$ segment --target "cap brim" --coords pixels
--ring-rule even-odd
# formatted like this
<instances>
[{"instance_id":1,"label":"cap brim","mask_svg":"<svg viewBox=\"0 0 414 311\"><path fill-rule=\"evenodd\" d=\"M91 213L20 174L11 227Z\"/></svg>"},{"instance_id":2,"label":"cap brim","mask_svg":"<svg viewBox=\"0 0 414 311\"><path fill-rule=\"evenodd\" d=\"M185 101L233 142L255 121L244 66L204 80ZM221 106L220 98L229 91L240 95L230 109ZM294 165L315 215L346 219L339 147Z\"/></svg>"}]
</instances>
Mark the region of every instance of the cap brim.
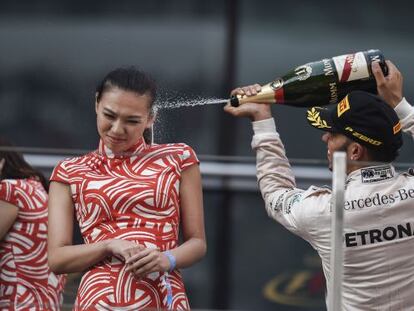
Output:
<instances>
[{"instance_id":1,"label":"cap brim","mask_svg":"<svg viewBox=\"0 0 414 311\"><path fill-rule=\"evenodd\" d=\"M307 112L307 121L308 121L310 125L320 130L331 132L335 131L333 126L333 122L331 116L331 110L323 107L311 107Z\"/></svg>"}]
</instances>

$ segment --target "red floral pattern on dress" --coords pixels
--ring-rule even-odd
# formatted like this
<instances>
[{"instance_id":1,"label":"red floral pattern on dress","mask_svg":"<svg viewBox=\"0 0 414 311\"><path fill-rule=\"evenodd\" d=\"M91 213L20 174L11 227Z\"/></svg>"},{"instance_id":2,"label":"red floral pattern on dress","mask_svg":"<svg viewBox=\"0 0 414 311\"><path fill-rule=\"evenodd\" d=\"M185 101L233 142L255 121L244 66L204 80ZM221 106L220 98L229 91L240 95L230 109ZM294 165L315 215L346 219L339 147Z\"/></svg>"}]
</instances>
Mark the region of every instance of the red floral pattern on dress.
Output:
<instances>
[{"instance_id":1,"label":"red floral pattern on dress","mask_svg":"<svg viewBox=\"0 0 414 311\"><path fill-rule=\"evenodd\" d=\"M57 276L49 270L47 260L47 194L40 182L33 179L22 179L14 180L10 179L0 181L0 200L10 203L18 207L18 215L13 225L0 244L0 310L58 310L63 298L62 294L66 277L62 275Z\"/></svg>"},{"instance_id":2,"label":"red floral pattern on dress","mask_svg":"<svg viewBox=\"0 0 414 311\"><path fill-rule=\"evenodd\" d=\"M83 156L64 160L54 170L51 180L70 185L77 220L85 243L91 243L114 238L133 241L148 247L156 247L163 251L177 247L180 221L180 200L179 191L181 172L188 167L198 163L195 153L189 146L182 144L147 145L143 139L122 156L114 156L109 149L105 147L101 141L98 150ZM113 256L97 264L84 274L79 287L74 309L81 310L89 309L112 310L116 307L125 310L152 309L165 309L183 310L190 309L181 275L178 270L168 273L153 273L140 280L135 279L130 272L126 272L124 262Z\"/></svg>"}]
</instances>

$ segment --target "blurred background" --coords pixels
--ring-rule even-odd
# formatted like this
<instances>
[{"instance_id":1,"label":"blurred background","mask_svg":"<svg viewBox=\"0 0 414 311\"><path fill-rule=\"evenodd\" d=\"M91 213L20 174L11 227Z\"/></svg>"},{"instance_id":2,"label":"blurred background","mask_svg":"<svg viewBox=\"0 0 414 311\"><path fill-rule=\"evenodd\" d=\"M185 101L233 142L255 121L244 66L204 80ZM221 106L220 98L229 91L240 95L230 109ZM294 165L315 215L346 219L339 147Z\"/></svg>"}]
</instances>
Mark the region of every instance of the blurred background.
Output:
<instances>
[{"instance_id":1,"label":"blurred background","mask_svg":"<svg viewBox=\"0 0 414 311\"><path fill-rule=\"evenodd\" d=\"M392 60L404 75L404 93L409 102L414 103L414 73L411 69L414 62L414 26L411 20L413 5L410 1L371 0L339 2L324 0L311 1L219 0L144 1L74 0L21 1L1 0L0 8L0 133L22 147L30 147L38 151L27 154L29 160L49 174L57 160L66 154L50 156L51 149L92 150L98 145L94 108L95 87L107 72L119 66L135 65L152 74L160 86L161 99L227 98L230 90L237 86L255 83L264 84L301 64L329 57L370 49L380 49L388 59ZM202 162L208 254L202 262L184 271L185 282L192 307L198 309L280 310L325 310L324 281L318 257L310 246L268 218L256 185L253 153L250 148L251 128L248 120L237 120L224 114L220 104L159 110L155 131L155 142L185 142L195 149ZM274 105L273 114L298 178L298 186L330 184L330 175L324 164L326 148L320 139L321 133L307 126L304 109ZM398 162L402 170L413 159L413 141L407 137ZM65 303L71 305L80 275L72 275L66 291Z\"/></svg>"}]
</instances>

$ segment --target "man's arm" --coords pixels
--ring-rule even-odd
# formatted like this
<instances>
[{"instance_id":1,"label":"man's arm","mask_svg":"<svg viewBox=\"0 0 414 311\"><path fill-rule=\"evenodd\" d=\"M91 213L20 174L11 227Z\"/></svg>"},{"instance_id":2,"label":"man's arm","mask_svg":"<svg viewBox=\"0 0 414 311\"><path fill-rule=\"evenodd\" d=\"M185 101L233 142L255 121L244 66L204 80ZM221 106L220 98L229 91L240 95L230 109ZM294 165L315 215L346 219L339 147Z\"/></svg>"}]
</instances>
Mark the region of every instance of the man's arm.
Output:
<instances>
[{"instance_id":1,"label":"man's arm","mask_svg":"<svg viewBox=\"0 0 414 311\"><path fill-rule=\"evenodd\" d=\"M295 180L288 161L283 144L277 132L274 120L271 113L271 104L255 103L246 103L234 108L229 104L223 108L225 111L237 117L247 117L251 119L254 133L252 144L252 148L256 151L257 157L257 175L263 198L267 201L270 195L278 190L291 189L295 187ZM232 90L231 95L245 95L249 96L256 95L261 89L260 85L256 84Z\"/></svg>"},{"instance_id":2,"label":"man's arm","mask_svg":"<svg viewBox=\"0 0 414 311\"><path fill-rule=\"evenodd\" d=\"M297 232L298 228L295 218L295 214L290 212L290 209L294 203L298 203L299 197L304 190L296 189L295 179L288 160L285 154L285 150L282 142L276 130L275 122L271 114L270 104L245 103L236 108L228 105L223 109L227 112L238 117L246 117L251 118L254 132L252 143L252 148L256 151L257 163L257 176L261 193L266 205L266 209L269 215L290 230ZM232 95L237 94L255 95L260 89L260 85L255 85L233 90Z\"/></svg>"},{"instance_id":3,"label":"man's arm","mask_svg":"<svg viewBox=\"0 0 414 311\"><path fill-rule=\"evenodd\" d=\"M393 108L394 108L397 114L400 119L403 131L409 133L414 139L414 107L409 104L403 96L403 77L401 73L395 65L391 61L387 60L386 63L388 67L389 71L388 75L385 77L378 63L374 62L372 65L372 71L376 80L378 94Z\"/></svg>"},{"instance_id":4,"label":"man's arm","mask_svg":"<svg viewBox=\"0 0 414 311\"><path fill-rule=\"evenodd\" d=\"M414 138L414 107L409 104L404 97L401 102L395 107L395 110L400 120L402 127L403 131L407 133L412 136L413 140Z\"/></svg>"},{"instance_id":5,"label":"man's arm","mask_svg":"<svg viewBox=\"0 0 414 311\"><path fill-rule=\"evenodd\" d=\"M266 203L266 208L269 214L272 215L272 201L287 191L296 188L295 179L288 160L286 156L284 146L276 129L275 123L273 118L269 119L252 122L254 134L252 141L252 149L256 151L256 163L258 183L263 197Z\"/></svg>"}]
</instances>

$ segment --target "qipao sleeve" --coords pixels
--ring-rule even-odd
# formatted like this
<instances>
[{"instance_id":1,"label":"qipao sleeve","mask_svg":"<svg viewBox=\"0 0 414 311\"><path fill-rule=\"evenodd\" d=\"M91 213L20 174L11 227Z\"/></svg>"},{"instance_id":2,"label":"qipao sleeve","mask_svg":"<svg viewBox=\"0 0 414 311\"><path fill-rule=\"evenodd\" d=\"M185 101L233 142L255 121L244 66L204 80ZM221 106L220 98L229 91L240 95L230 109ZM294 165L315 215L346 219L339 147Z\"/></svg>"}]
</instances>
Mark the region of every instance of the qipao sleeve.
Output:
<instances>
[{"instance_id":1,"label":"qipao sleeve","mask_svg":"<svg viewBox=\"0 0 414 311\"><path fill-rule=\"evenodd\" d=\"M180 155L181 162L180 165L181 172L182 171L195 164L199 164L200 163L194 150L189 146L183 143Z\"/></svg>"},{"instance_id":2,"label":"qipao sleeve","mask_svg":"<svg viewBox=\"0 0 414 311\"><path fill-rule=\"evenodd\" d=\"M15 194L14 196L15 190L15 185L16 181L14 180L9 180L5 179L0 181L0 200L7 202L11 204L16 205L15 198Z\"/></svg>"},{"instance_id":3,"label":"qipao sleeve","mask_svg":"<svg viewBox=\"0 0 414 311\"><path fill-rule=\"evenodd\" d=\"M50 181L54 181L66 184L70 184L70 180L69 175L66 168L65 161L62 161L58 163L58 164L54 169L51 175L50 180Z\"/></svg>"}]
</instances>

